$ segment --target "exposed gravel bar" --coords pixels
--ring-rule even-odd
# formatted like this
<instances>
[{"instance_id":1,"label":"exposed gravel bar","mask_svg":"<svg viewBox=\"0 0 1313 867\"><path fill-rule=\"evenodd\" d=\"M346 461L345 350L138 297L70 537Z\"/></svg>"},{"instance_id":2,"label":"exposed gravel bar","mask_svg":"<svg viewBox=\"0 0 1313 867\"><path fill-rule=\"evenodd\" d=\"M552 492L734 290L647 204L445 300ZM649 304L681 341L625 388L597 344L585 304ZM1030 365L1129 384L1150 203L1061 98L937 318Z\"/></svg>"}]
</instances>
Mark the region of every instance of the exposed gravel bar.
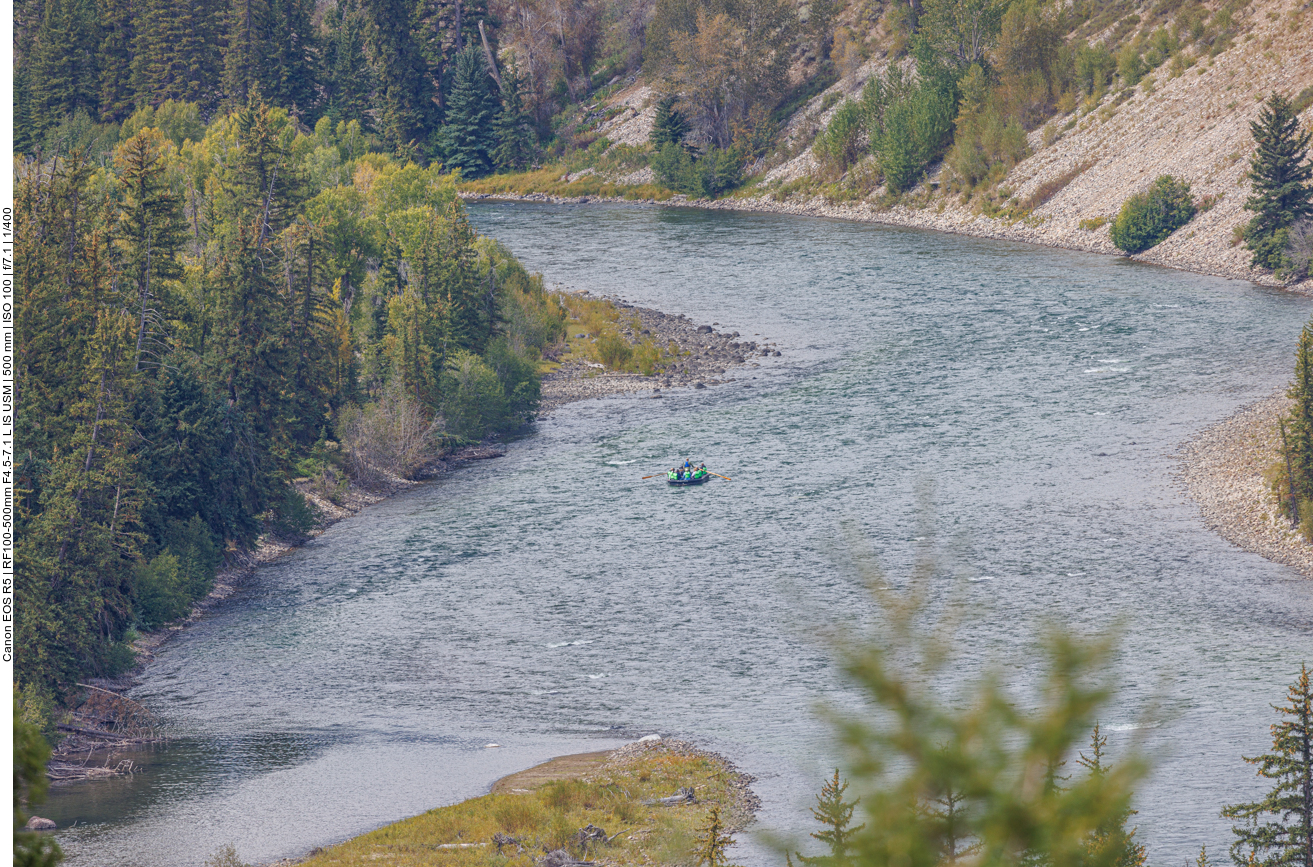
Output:
<instances>
[{"instance_id":1,"label":"exposed gravel bar","mask_svg":"<svg viewBox=\"0 0 1313 867\"><path fill-rule=\"evenodd\" d=\"M1313 578L1313 546L1303 540L1280 513L1274 493L1264 479L1264 472L1280 460L1278 418L1289 411L1291 402L1282 391L1249 405L1228 418L1203 430L1181 448L1179 474L1191 496L1198 504L1207 527L1238 547L1300 571L1307 578Z\"/></svg>"},{"instance_id":2,"label":"exposed gravel bar","mask_svg":"<svg viewBox=\"0 0 1313 867\"><path fill-rule=\"evenodd\" d=\"M642 324L635 330L625 326L620 333L633 342L651 337L662 348L674 343L683 354L663 371L653 376L607 371L593 363L575 360L565 363L544 377L539 415L543 416L567 403L638 391L650 391L657 395L664 389L683 387L701 388L724 383L723 377L730 369L738 367L758 367L767 359L781 357L781 352L775 343L742 339L737 331L717 331L714 325L698 324L682 314L668 314L634 305L615 296L595 296L604 298L620 309L625 320L636 317ZM590 295L585 289L578 294Z\"/></svg>"}]
</instances>

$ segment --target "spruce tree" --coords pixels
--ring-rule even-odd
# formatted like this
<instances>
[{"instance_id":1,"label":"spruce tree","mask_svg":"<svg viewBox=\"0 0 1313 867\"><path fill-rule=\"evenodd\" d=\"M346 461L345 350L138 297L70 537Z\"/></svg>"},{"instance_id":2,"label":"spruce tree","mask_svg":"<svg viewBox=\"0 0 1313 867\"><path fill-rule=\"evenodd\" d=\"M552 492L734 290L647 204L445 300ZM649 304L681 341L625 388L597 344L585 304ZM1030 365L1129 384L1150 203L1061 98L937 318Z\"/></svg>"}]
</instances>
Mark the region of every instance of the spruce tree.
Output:
<instances>
[{"instance_id":1,"label":"spruce tree","mask_svg":"<svg viewBox=\"0 0 1313 867\"><path fill-rule=\"evenodd\" d=\"M691 127L684 115L675 108L678 97L672 94L663 97L658 101L650 140L658 152L669 142L685 148L684 139Z\"/></svg>"},{"instance_id":2,"label":"spruce tree","mask_svg":"<svg viewBox=\"0 0 1313 867\"><path fill-rule=\"evenodd\" d=\"M335 121L366 118L374 82L373 70L365 54L366 36L369 21L358 0L344 0L329 9L325 16L325 29L328 35L322 46L322 69L319 77L324 90L326 113Z\"/></svg>"},{"instance_id":3,"label":"spruce tree","mask_svg":"<svg viewBox=\"0 0 1313 867\"><path fill-rule=\"evenodd\" d=\"M40 135L80 108L95 118L99 113L99 76L95 65L97 49L100 41L95 10L89 0L50 0L32 50L30 75L27 80L31 102L31 121L36 134Z\"/></svg>"},{"instance_id":4,"label":"spruce tree","mask_svg":"<svg viewBox=\"0 0 1313 867\"><path fill-rule=\"evenodd\" d=\"M493 126L497 143L493 154L497 169L516 171L526 169L532 164L537 152L537 137L532 124L532 118L525 109L523 99L523 80L513 62L502 75L506 90L502 100L502 108Z\"/></svg>"},{"instance_id":5,"label":"spruce tree","mask_svg":"<svg viewBox=\"0 0 1313 867\"><path fill-rule=\"evenodd\" d=\"M1305 514L1304 503L1313 500L1313 321L1303 328L1297 347L1294 377L1287 394L1293 401L1284 443L1287 460L1289 489L1294 498L1290 505L1291 517Z\"/></svg>"},{"instance_id":6,"label":"spruce tree","mask_svg":"<svg viewBox=\"0 0 1313 867\"><path fill-rule=\"evenodd\" d=\"M1272 752L1253 758L1245 757L1247 763L1258 766L1258 776L1275 781L1274 787L1261 800L1229 806L1222 810L1222 817L1242 822L1232 828L1236 839L1230 850L1233 860L1242 867L1313 867L1313 687L1306 663L1287 692L1287 705L1272 705L1282 719L1272 726Z\"/></svg>"},{"instance_id":7,"label":"spruce tree","mask_svg":"<svg viewBox=\"0 0 1313 867\"><path fill-rule=\"evenodd\" d=\"M118 149L115 162L123 195L114 243L120 254L121 268L135 295L134 311L137 319L134 370L157 366L162 356L169 351L163 334L157 333L168 317L164 284L182 276L182 266L176 257L187 237L181 200L168 181L166 160L171 147L159 129L148 128L140 131Z\"/></svg>"},{"instance_id":8,"label":"spruce tree","mask_svg":"<svg viewBox=\"0 0 1313 867\"><path fill-rule=\"evenodd\" d=\"M104 0L100 11L102 35L97 54L97 65L100 75L100 91L99 114L105 121L123 122L135 109L131 81L131 64L133 56L134 24L133 4L127 0Z\"/></svg>"},{"instance_id":9,"label":"spruce tree","mask_svg":"<svg viewBox=\"0 0 1313 867\"><path fill-rule=\"evenodd\" d=\"M831 852L827 855L810 857L795 852L801 864L822 867L841 867L849 862L850 837L864 828L864 824L850 828L852 815L857 803L845 801L843 797L848 785L847 781L841 781L838 768L831 779L826 782L817 798L817 806L811 809L814 818L827 828L821 831L812 832L810 836L828 845Z\"/></svg>"},{"instance_id":10,"label":"spruce tree","mask_svg":"<svg viewBox=\"0 0 1313 867\"><path fill-rule=\"evenodd\" d=\"M412 29L413 4L404 0L363 0L369 19L369 55L373 63L376 86L375 107L378 113L376 127L387 143L399 153L409 153L428 139L436 125L437 107L434 102L436 91L426 73L425 61Z\"/></svg>"},{"instance_id":11,"label":"spruce tree","mask_svg":"<svg viewBox=\"0 0 1313 867\"><path fill-rule=\"evenodd\" d=\"M205 111L217 106L222 66L218 48L219 15L212 0L143 0L136 17L131 66L131 85L138 105L158 106L170 99L198 103Z\"/></svg>"},{"instance_id":12,"label":"spruce tree","mask_svg":"<svg viewBox=\"0 0 1313 867\"><path fill-rule=\"evenodd\" d=\"M1136 812L1127 805L1121 809L1120 814L1099 825L1086 841L1086 848L1091 863L1111 864L1115 867L1144 867L1148 858L1145 847L1134 840L1136 830L1126 830L1126 823ZM1101 777L1109 772L1110 766L1104 762L1104 752L1108 739L1101 735L1100 726L1096 723L1090 737L1091 752L1089 756L1083 753L1078 755L1078 762L1092 774Z\"/></svg>"},{"instance_id":13,"label":"spruce tree","mask_svg":"<svg viewBox=\"0 0 1313 867\"><path fill-rule=\"evenodd\" d=\"M477 178L491 173L493 166L493 152L496 148L494 124L500 112L497 100L492 91L494 84L488 71L481 47L471 44L457 57L455 77L449 102L444 130L446 164L448 168L460 170L465 178Z\"/></svg>"},{"instance_id":14,"label":"spruce tree","mask_svg":"<svg viewBox=\"0 0 1313 867\"><path fill-rule=\"evenodd\" d=\"M1245 208L1256 213L1246 228L1248 247L1253 253L1252 263L1256 266L1278 270L1288 265L1285 250L1288 228L1297 221L1313 216L1313 187L1308 184L1313 175L1313 165L1307 162L1308 149L1313 137L1313 130L1300 131L1299 119L1290 100L1279 93L1273 93L1265 103L1256 122L1249 124L1256 146L1247 176L1252 181L1254 194L1246 201Z\"/></svg>"}]
</instances>

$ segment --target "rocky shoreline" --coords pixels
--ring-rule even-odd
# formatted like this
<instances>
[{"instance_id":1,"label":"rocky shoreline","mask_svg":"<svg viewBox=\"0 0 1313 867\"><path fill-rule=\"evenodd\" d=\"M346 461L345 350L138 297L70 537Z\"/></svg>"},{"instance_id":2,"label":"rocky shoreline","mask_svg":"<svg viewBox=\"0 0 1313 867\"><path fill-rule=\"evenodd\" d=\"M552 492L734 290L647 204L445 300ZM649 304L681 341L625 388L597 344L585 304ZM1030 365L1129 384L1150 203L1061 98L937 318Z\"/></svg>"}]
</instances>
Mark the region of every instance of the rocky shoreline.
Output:
<instances>
[{"instance_id":1,"label":"rocky shoreline","mask_svg":"<svg viewBox=\"0 0 1313 867\"><path fill-rule=\"evenodd\" d=\"M1197 274L1243 280L1262 285L1278 287L1300 294L1313 295L1313 278L1286 284L1267 272L1250 267L1228 244L1223 253L1205 239L1190 237L1179 245L1172 239L1142 254L1131 256L1121 252L1108 240L1106 226L1098 230L1068 229L1022 220L1008 223L955 207L901 205L886 209L869 202L835 203L820 196L781 200L768 197L730 197L716 200L692 199L682 194L663 200L594 196L567 197L536 193L519 195L510 193L488 194L460 193L465 201L541 203L545 204L639 204L666 207L681 207L832 219L922 229L985 239L1014 241L1052 248L1116 256Z\"/></svg>"},{"instance_id":2,"label":"rocky shoreline","mask_svg":"<svg viewBox=\"0 0 1313 867\"><path fill-rule=\"evenodd\" d=\"M1266 475L1280 459L1279 417L1288 412L1291 402L1283 390L1249 405L1204 430L1183 445L1179 453L1179 476L1191 498L1198 504L1206 526L1226 540L1251 553L1298 570L1305 578L1313 578L1313 546L1306 542L1279 511L1277 501Z\"/></svg>"}]
</instances>

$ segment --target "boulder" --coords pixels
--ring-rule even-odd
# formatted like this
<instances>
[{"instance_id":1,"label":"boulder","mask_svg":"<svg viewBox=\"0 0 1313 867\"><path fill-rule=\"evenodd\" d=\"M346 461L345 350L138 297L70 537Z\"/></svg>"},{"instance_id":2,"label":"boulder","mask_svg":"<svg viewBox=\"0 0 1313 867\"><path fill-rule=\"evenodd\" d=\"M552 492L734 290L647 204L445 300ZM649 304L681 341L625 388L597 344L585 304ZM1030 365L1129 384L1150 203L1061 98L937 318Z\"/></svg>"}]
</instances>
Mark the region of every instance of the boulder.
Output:
<instances>
[{"instance_id":1,"label":"boulder","mask_svg":"<svg viewBox=\"0 0 1313 867\"><path fill-rule=\"evenodd\" d=\"M28 821L25 826L28 830L39 831L45 831L54 830L58 827L55 822L49 819L36 816L32 816Z\"/></svg>"}]
</instances>

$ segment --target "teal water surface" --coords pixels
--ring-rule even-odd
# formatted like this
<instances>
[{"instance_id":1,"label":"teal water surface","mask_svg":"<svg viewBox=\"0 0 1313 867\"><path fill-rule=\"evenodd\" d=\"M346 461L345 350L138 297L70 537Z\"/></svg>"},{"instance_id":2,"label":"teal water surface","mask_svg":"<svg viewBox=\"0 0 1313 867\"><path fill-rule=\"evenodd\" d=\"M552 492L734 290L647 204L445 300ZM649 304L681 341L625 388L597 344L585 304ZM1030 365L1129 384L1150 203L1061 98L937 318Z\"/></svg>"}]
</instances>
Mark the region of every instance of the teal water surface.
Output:
<instances>
[{"instance_id":1,"label":"teal water surface","mask_svg":"<svg viewBox=\"0 0 1313 867\"><path fill-rule=\"evenodd\" d=\"M61 788L50 804L72 864L195 864L229 841L248 862L289 856L486 789L495 777L555 754L595 749L653 732L681 735L723 752L757 777L764 826L805 835L806 805L840 755L817 706L858 707L819 635L864 628L875 604L846 564L854 533L873 549L895 587L906 578L928 515L945 549L934 581L971 612L957 632L963 680L997 662L1024 693L1034 684L1036 635L1055 618L1088 630L1121 623L1117 698L1103 721L1114 754L1142 736L1158 761L1137 799L1139 834L1155 864L1172 865L1229 842L1218 808L1262 788L1240 757L1263 750L1273 703L1313 648L1313 584L1210 534L1173 475L1177 448L1194 433L1285 383L1311 300L1264 288L1079 253L844 222L633 206L473 205L472 220L553 283L610 294L779 345L783 355L734 372L735 382L711 388L593 400L563 408L507 448L507 457L469 467L366 511L266 569L222 607L162 650L133 696L160 711L177 737L133 780ZM639 479L687 455L734 479L683 491ZM751 841L735 857L752 867L784 860Z\"/></svg>"}]
</instances>

